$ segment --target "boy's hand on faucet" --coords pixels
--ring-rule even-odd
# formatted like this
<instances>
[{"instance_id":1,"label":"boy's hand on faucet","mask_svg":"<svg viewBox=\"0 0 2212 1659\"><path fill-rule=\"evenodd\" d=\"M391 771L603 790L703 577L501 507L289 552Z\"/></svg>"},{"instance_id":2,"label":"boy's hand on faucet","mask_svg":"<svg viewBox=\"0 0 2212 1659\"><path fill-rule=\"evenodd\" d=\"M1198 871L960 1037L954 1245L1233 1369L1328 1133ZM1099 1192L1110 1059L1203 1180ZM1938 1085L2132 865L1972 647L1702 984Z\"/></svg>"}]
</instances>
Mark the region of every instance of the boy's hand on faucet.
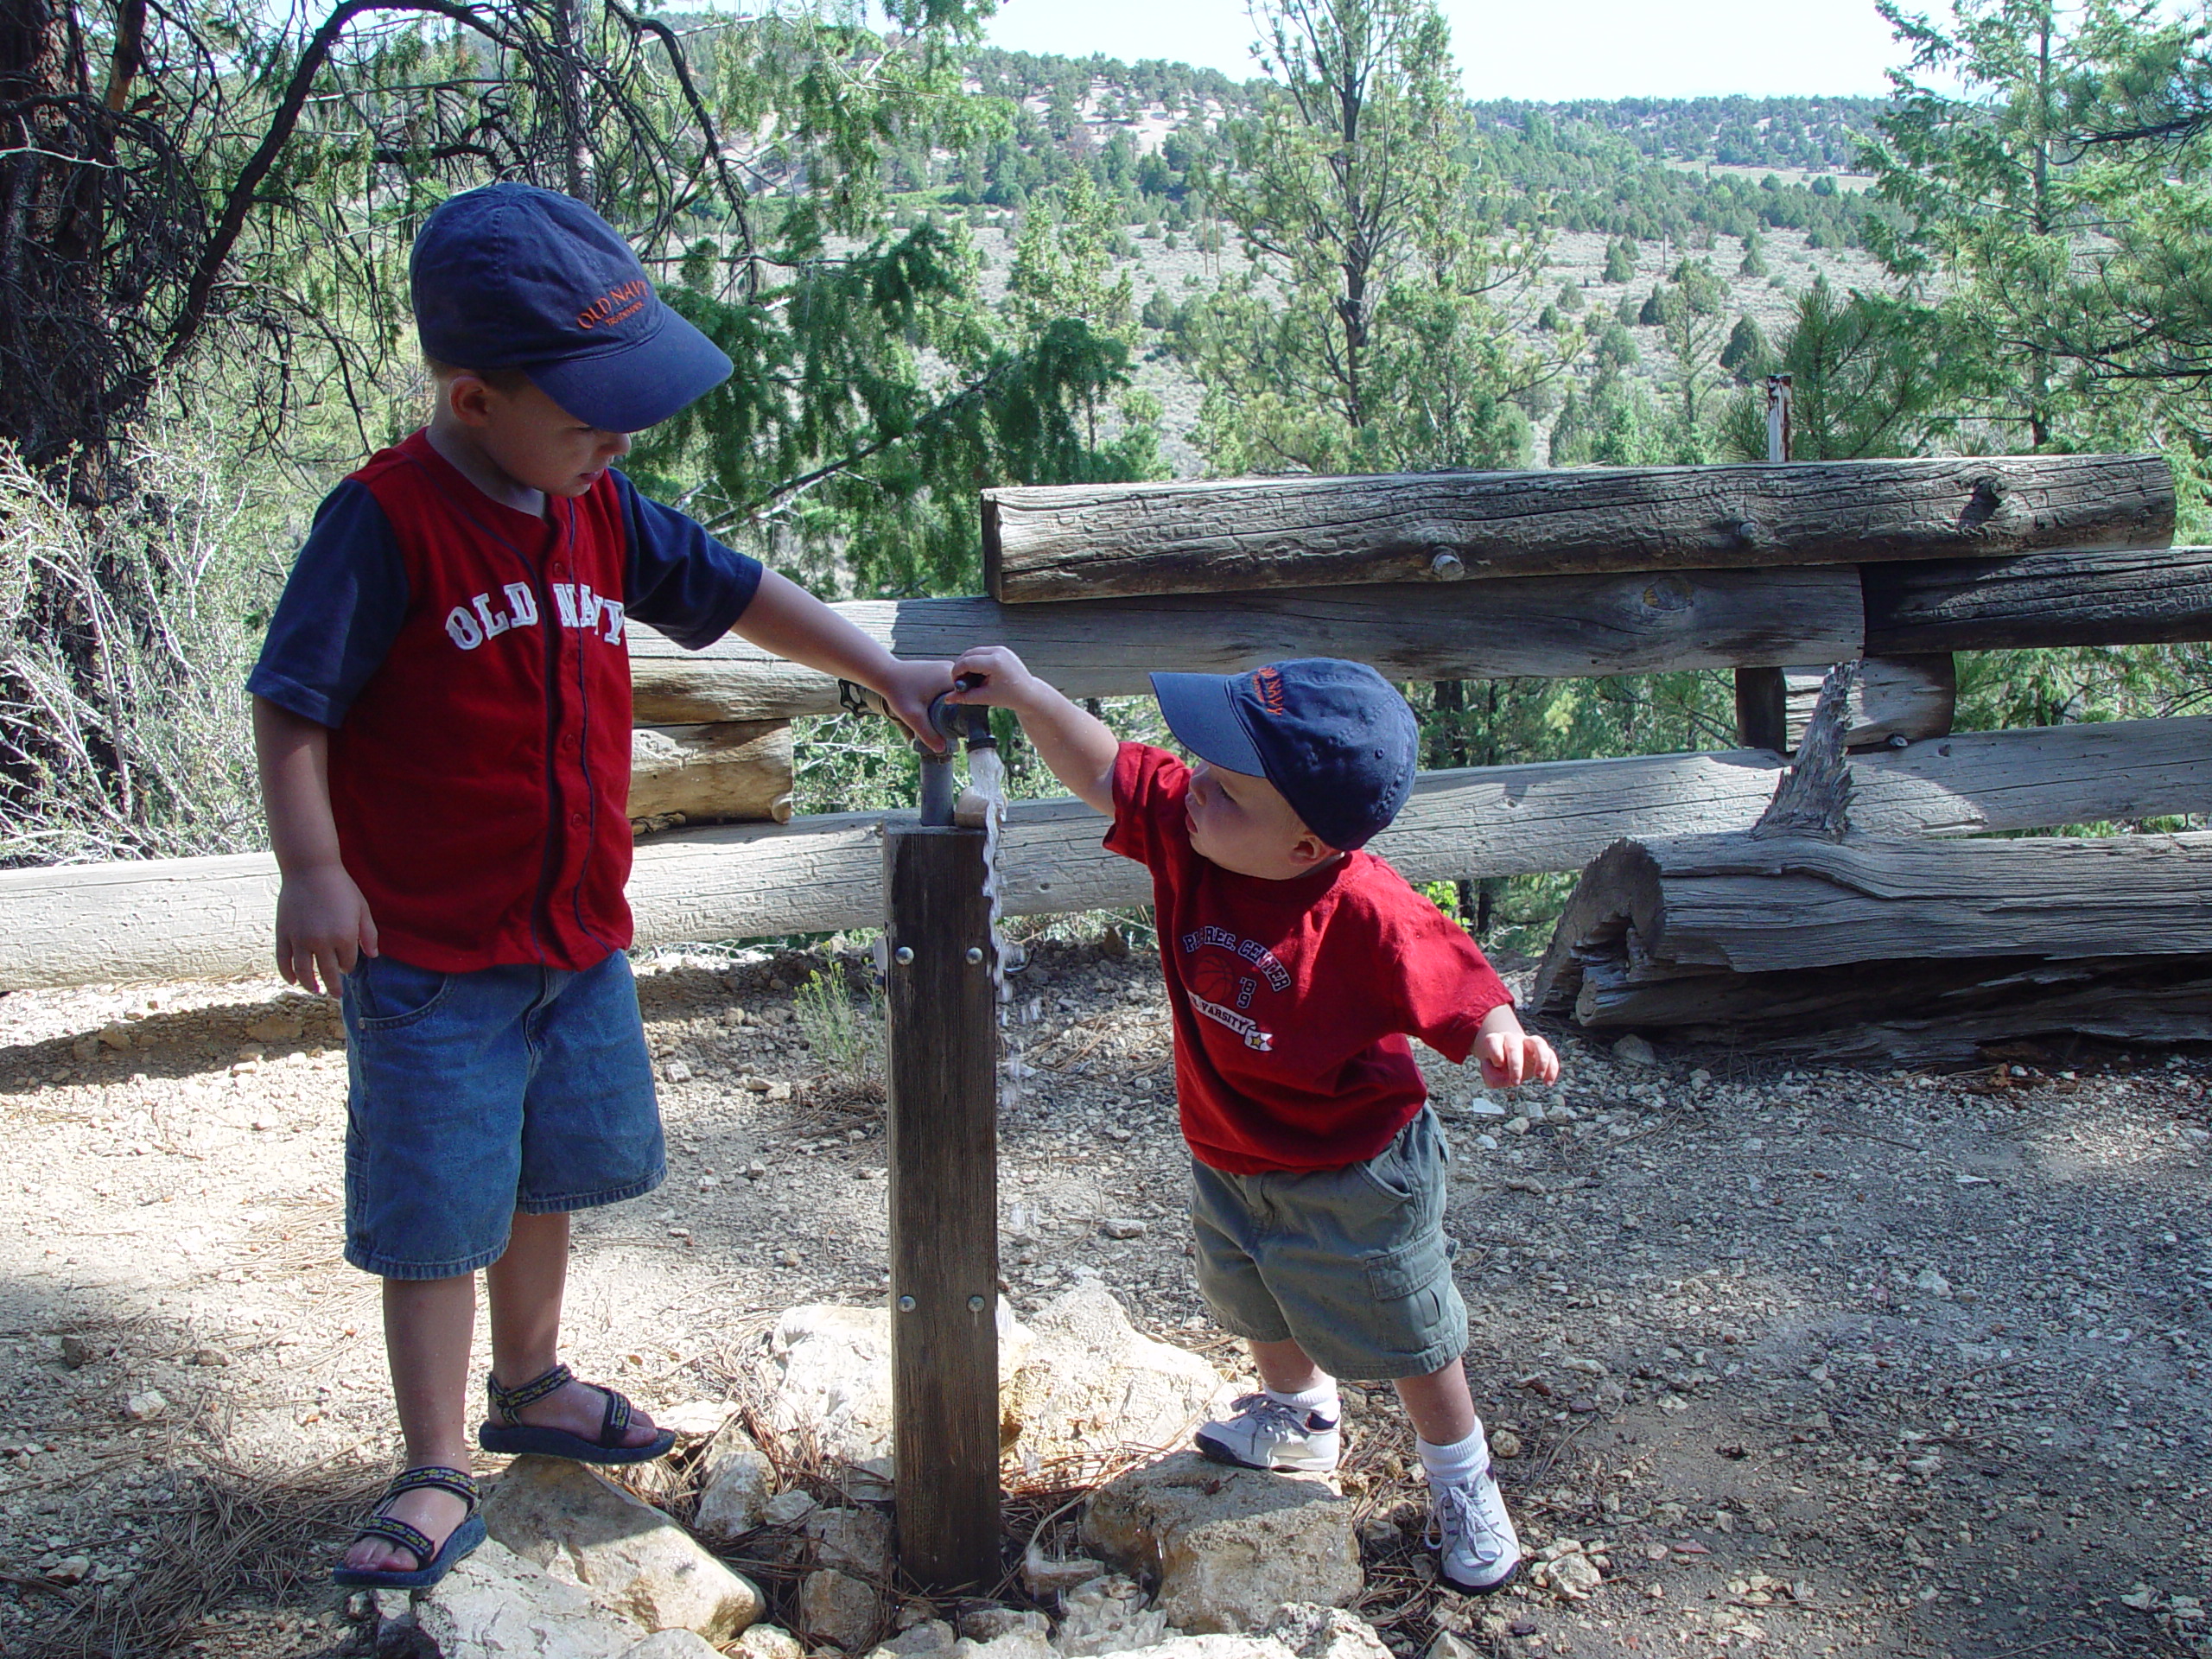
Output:
<instances>
[{"instance_id":1,"label":"boy's hand on faucet","mask_svg":"<svg viewBox=\"0 0 2212 1659\"><path fill-rule=\"evenodd\" d=\"M1038 683L1015 652L1003 646L982 646L969 649L951 664L951 674L957 686L951 702L1020 709Z\"/></svg>"}]
</instances>

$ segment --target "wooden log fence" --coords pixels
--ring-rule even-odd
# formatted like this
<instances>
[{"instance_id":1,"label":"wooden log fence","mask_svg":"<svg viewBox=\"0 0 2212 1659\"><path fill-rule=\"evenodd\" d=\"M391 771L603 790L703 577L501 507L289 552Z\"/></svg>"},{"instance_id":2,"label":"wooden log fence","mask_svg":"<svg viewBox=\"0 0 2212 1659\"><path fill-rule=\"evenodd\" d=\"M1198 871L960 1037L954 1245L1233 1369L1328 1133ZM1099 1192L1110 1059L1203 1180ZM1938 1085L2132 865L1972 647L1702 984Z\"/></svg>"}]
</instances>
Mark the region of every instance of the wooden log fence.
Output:
<instances>
[{"instance_id":1,"label":"wooden log fence","mask_svg":"<svg viewBox=\"0 0 2212 1659\"><path fill-rule=\"evenodd\" d=\"M2212 547L2185 547L2146 553L2072 554L1929 565L1820 566L1770 570L1690 570L1645 575L1508 578L1446 587L1405 584L1005 606L976 598L846 602L837 611L901 657L950 657L976 643L1007 643L1039 675L1072 697L1145 694L1149 670L1230 672L1286 657L1325 653L1367 660L1396 679L1550 677L1799 665L1964 650L2212 640ZM836 683L731 637L695 654L640 626L630 633L636 717L650 723L785 720L837 711Z\"/></svg>"},{"instance_id":2,"label":"wooden log fence","mask_svg":"<svg viewBox=\"0 0 2212 1659\"><path fill-rule=\"evenodd\" d=\"M2212 616L2212 547L2189 546L2155 550L2058 554L1864 567L1861 573L1866 597L1866 651L1873 655L2099 645L2115 646L2205 640L2207 616Z\"/></svg>"},{"instance_id":3,"label":"wooden log fence","mask_svg":"<svg viewBox=\"0 0 2212 1659\"><path fill-rule=\"evenodd\" d=\"M785 721L640 727L634 731L627 813L634 821L678 814L690 822L745 821L786 822L793 813L794 746L791 725Z\"/></svg>"},{"instance_id":4,"label":"wooden log fence","mask_svg":"<svg viewBox=\"0 0 2212 1659\"><path fill-rule=\"evenodd\" d=\"M2212 834L1958 842L1855 836L1844 841L1732 835L1617 842L1588 865L1559 924L1536 980L1533 1006L1597 1032L1639 1029L1762 1050L1879 1061L1972 1060L1980 1042L2065 1033L2134 1040L2202 1039L2212 1017Z\"/></svg>"},{"instance_id":5,"label":"wooden log fence","mask_svg":"<svg viewBox=\"0 0 2212 1659\"><path fill-rule=\"evenodd\" d=\"M1773 753L1733 751L1423 773L1407 809L1375 847L1414 881L1579 869L1613 841L1747 829L1768 802L1784 762ZM2212 717L2048 728L1957 736L1852 759L1853 823L1867 831L1949 836L2196 812L2212 798ZM276 873L267 855L0 871L0 990L94 982L237 976L269 971ZM884 913L880 814L847 814L683 831L640 842L629 890L642 944L879 927ZM1001 838L1001 882L1008 914L1060 913L1148 903L1149 882L1141 867L1103 850L1103 821L1077 801L1017 803Z\"/></svg>"},{"instance_id":6,"label":"wooden log fence","mask_svg":"<svg viewBox=\"0 0 2212 1659\"><path fill-rule=\"evenodd\" d=\"M1348 583L1997 556L2061 550L2160 547L2171 542L2175 518L2174 480L2161 455L1955 458L1657 468L1311 477L995 489L982 498L986 587L1007 603Z\"/></svg>"},{"instance_id":7,"label":"wooden log fence","mask_svg":"<svg viewBox=\"0 0 2212 1659\"><path fill-rule=\"evenodd\" d=\"M1949 734L1955 712L1957 682L1956 661L1948 652L1925 655L1865 658L1852 688L1842 742L1848 748L1867 747L1896 741L1920 741ZM1827 667L1745 669L1737 672L1736 692L1738 731L1745 747L1796 753L1813 715Z\"/></svg>"}]
</instances>

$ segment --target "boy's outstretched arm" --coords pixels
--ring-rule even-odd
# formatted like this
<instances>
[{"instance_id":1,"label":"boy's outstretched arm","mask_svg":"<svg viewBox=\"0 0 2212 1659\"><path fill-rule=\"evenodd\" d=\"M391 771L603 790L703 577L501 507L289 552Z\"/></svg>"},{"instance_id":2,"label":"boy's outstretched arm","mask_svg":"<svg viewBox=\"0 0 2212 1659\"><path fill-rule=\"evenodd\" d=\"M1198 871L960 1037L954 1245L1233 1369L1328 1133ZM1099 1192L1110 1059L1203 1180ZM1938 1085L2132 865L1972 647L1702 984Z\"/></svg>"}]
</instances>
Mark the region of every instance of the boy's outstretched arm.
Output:
<instances>
[{"instance_id":1,"label":"boy's outstretched arm","mask_svg":"<svg viewBox=\"0 0 2212 1659\"><path fill-rule=\"evenodd\" d=\"M971 648L951 665L956 681L969 682L953 694L954 702L1004 707L1013 710L1050 772L1078 798L1110 817L1114 810L1112 779L1120 743L1108 727L1029 671L1014 652L1001 646Z\"/></svg>"},{"instance_id":2,"label":"boy's outstretched arm","mask_svg":"<svg viewBox=\"0 0 2212 1659\"><path fill-rule=\"evenodd\" d=\"M929 747L940 750L945 744L928 727L927 709L934 696L950 688L952 677L943 659L904 661L893 657L880 644L793 582L772 571L764 571L760 587L734 631L757 645L784 658L869 687L882 696L893 715Z\"/></svg>"},{"instance_id":3,"label":"boy's outstretched arm","mask_svg":"<svg viewBox=\"0 0 2212 1659\"><path fill-rule=\"evenodd\" d=\"M1560 1061L1548 1043L1540 1036L1524 1031L1513 1007L1507 1003L1492 1009L1479 1024L1475 1052L1486 1085L1509 1088L1527 1082L1553 1084L1560 1075Z\"/></svg>"},{"instance_id":4,"label":"boy's outstretched arm","mask_svg":"<svg viewBox=\"0 0 2212 1659\"><path fill-rule=\"evenodd\" d=\"M276 917L276 956L282 977L311 992L338 995L343 974L353 972L361 955L378 955L376 927L365 899L342 865L328 789L328 728L257 696L253 700L255 745L265 814L282 879Z\"/></svg>"}]
</instances>

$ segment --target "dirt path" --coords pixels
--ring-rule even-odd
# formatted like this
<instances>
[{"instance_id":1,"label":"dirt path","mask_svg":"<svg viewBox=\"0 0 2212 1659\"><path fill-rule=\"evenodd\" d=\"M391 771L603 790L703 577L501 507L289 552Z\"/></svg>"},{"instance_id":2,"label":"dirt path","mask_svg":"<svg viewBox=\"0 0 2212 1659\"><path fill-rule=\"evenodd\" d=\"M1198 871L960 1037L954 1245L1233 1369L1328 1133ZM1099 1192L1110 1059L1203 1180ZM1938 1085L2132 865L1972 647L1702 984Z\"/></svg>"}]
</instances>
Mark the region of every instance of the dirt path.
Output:
<instances>
[{"instance_id":1,"label":"dirt path","mask_svg":"<svg viewBox=\"0 0 2212 1659\"><path fill-rule=\"evenodd\" d=\"M1603 1560L1609 1583L1578 1603L1535 1589L1484 1605L1433 1596L1415 1545L1408 1440L1382 1394L1353 1406L1350 1484L1372 1501L1369 1612L1403 1652L1452 1627L1481 1649L1550 1654L2190 1652L2190 1598L2212 1598L2207 1410L2212 1401L2206 1063L2120 1060L2059 1075L1880 1077L1815 1071L1708 1077L1683 1062L1638 1069L1578 1045L1539 1124L1439 1062L1431 1070L1459 1157L1451 1222L1476 1333L1469 1361L1487 1421L1520 1443L1500 1470L1531 1541L1572 1541ZM128 1651L284 1656L330 1652L349 1632L321 1570L391 1446L373 1287L337 1260L345 1062L327 1014L271 982L0 997L0 1113L11 1154L0 1186L0 1653L100 1630ZM719 1395L753 1364L775 1313L807 1300L872 1300L884 1282L880 1109L836 1033L798 1024L791 992L814 961L789 957L725 969L679 959L642 977L670 1132L671 1179L658 1194L583 1219L569 1312L569 1357L656 1407ZM1018 980L1015 1033L1032 1074L1003 1123L1004 1274L1018 1307L1095 1272L1149 1331L1235 1363L1192 1290L1180 1213L1184 1182L1156 973L1145 957L1048 945Z\"/></svg>"}]
</instances>

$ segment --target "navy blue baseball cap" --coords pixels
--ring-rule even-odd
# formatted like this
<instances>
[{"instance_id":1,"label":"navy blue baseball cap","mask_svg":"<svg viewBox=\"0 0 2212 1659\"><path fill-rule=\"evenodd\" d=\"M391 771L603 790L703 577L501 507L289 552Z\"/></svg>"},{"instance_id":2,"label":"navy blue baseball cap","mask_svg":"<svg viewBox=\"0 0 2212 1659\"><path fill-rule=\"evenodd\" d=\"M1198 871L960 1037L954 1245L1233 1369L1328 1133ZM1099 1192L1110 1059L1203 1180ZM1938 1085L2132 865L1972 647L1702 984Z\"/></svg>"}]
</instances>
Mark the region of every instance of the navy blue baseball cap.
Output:
<instances>
[{"instance_id":1,"label":"navy blue baseball cap","mask_svg":"<svg viewBox=\"0 0 2212 1659\"><path fill-rule=\"evenodd\" d=\"M635 433L665 420L729 376L732 362L706 335L661 302L629 243L587 205L566 194L505 181L452 196L431 213L416 238L410 261L411 297L423 351L434 360L473 370L518 369L568 413L603 430Z\"/></svg>"},{"instance_id":2,"label":"navy blue baseball cap","mask_svg":"<svg viewBox=\"0 0 2212 1659\"><path fill-rule=\"evenodd\" d=\"M1165 720L1178 740L1199 757L1227 770L1264 778L1281 793L1306 827L1331 848L1348 851L1359 848L1392 822L1410 793L1418 757L1418 723L1403 697L1377 671L1363 663L1321 658L1288 660L1234 676L1155 672L1150 677Z\"/></svg>"}]
</instances>

